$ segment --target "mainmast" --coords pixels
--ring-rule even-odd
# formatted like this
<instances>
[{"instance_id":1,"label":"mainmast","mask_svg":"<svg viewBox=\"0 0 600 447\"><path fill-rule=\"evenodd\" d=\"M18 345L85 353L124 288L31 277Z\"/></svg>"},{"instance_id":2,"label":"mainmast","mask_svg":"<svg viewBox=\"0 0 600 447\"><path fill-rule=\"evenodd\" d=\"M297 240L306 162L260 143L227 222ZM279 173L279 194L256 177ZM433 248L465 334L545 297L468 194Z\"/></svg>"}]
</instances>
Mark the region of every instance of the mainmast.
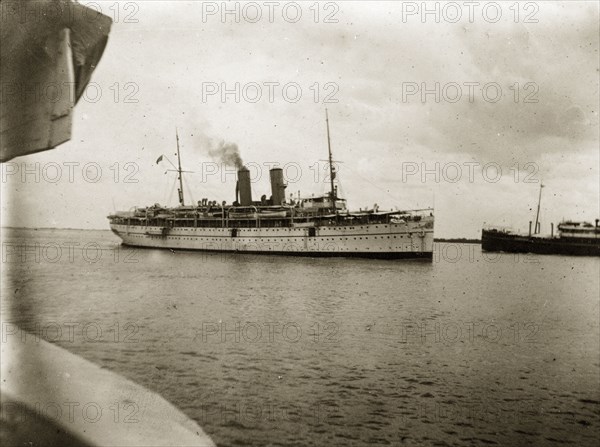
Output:
<instances>
[{"instance_id":1,"label":"mainmast","mask_svg":"<svg viewBox=\"0 0 600 447\"><path fill-rule=\"evenodd\" d=\"M534 230L534 234L538 234L539 233L538 226L539 217L541 201L542 189L544 186L541 182L540 184L540 188L538 202L536 217Z\"/></svg>"},{"instance_id":2,"label":"mainmast","mask_svg":"<svg viewBox=\"0 0 600 447\"><path fill-rule=\"evenodd\" d=\"M176 129L177 153L178 165L178 171L179 188L178 190L179 202L181 206L184 206L183 183L182 178L182 170L181 166L180 153L179 140L177 128Z\"/></svg>"},{"instance_id":3,"label":"mainmast","mask_svg":"<svg viewBox=\"0 0 600 447\"><path fill-rule=\"evenodd\" d=\"M326 108L326 122L327 132L328 152L329 158L330 180L330 186L331 190L330 192L332 203L333 210L337 215L336 204L336 196L335 189L334 185L335 171L333 164L331 147L330 138L330 132L329 127L328 112Z\"/></svg>"}]
</instances>

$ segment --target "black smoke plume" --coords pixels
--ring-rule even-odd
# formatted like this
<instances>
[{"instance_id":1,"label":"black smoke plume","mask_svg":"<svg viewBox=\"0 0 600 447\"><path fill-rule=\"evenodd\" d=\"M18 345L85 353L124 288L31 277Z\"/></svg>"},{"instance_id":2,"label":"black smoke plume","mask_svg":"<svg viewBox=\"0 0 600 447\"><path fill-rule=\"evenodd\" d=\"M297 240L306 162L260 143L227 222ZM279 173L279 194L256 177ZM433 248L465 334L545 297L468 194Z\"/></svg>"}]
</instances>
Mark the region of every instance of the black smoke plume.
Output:
<instances>
[{"instance_id":1,"label":"black smoke plume","mask_svg":"<svg viewBox=\"0 0 600 447\"><path fill-rule=\"evenodd\" d=\"M214 158L219 160L223 163L228 166L235 166L239 171L243 166L243 162L237 144L233 143L226 143L225 141L221 141L216 143L213 143L209 149L209 155Z\"/></svg>"}]
</instances>

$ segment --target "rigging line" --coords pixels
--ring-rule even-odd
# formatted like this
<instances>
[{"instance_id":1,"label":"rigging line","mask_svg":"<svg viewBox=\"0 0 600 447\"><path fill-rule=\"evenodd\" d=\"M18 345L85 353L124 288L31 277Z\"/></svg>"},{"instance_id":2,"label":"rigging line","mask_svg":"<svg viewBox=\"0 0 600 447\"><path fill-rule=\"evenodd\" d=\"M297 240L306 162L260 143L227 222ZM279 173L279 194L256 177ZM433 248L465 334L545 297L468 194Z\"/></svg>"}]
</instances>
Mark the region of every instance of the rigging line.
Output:
<instances>
[{"instance_id":1,"label":"rigging line","mask_svg":"<svg viewBox=\"0 0 600 447\"><path fill-rule=\"evenodd\" d=\"M169 195L168 200L166 203L166 206L169 206L170 203L172 198L174 189L177 182L177 178L175 178L173 182L173 184Z\"/></svg>"},{"instance_id":2,"label":"rigging line","mask_svg":"<svg viewBox=\"0 0 600 447\"><path fill-rule=\"evenodd\" d=\"M210 187L206 184L204 184L202 188L202 190L208 192L209 197L210 196L214 196L218 197L223 195L223 191L215 192L216 191L214 188Z\"/></svg>"},{"instance_id":3,"label":"rigging line","mask_svg":"<svg viewBox=\"0 0 600 447\"><path fill-rule=\"evenodd\" d=\"M389 191L382 188L377 185L361 175L356 171L355 171L348 166L346 166L349 170L355 174L364 181L372 185L373 186L386 194L395 201L398 202L400 201L399 198L389 193Z\"/></svg>"},{"instance_id":4,"label":"rigging line","mask_svg":"<svg viewBox=\"0 0 600 447\"><path fill-rule=\"evenodd\" d=\"M185 182L185 186L189 195L189 196L191 200L191 204L194 205L196 203L190 189L189 182Z\"/></svg>"},{"instance_id":5,"label":"rigging line","mask_svg":"<svg viewBox=\"0 0 600 447\"><path fill-rule=\"evenodd\" d=\"M164 158L172 165L175 170L177 170L177 168L166 155L163 155Z\"/></svg>"},{"instance_id":6,"label":"rigging line","mask_svg":"<svg viewBox=\"0 0 600 447\"><path fill-rule=\"evenodd\" d=\"M188 174L202 175L207 176L207 173L200 171L195 171L183 170L180 172ZM173 171L177 172L178 170L176 169ZM172 171L174 170L170 170L168 171Z\"/></svg>"},{"instance_id":7,"label":"rigging line","mask_svg":"<svg viewBox=\"0 0 600 447\"><path fill-rule=\"evenodd\" d=\"M527 224L528 219L531 218L529 214L523 212L519 213L521 216L525 214L529 216L523 220L517 216L518 221L515 225L514 216L508 211L503 211L498 213L493 214L491 218L491 222L483 222L486 224L492 225L496 222L502 221L503 225L507 225L511 228L516 230L518 229L522 229L524 224ZM529 211L532 212L535 207L535 198L529 197L527 201L526 207L530 205ZM541 207L540 214L541 217L545 217L545 207ZM508 222L504 223L507 219L508 219ZM547 187L544 184L543 187Z\"/></svg>"},{"instance_id":8,"label":"rigging line","mask_svg":"<svg viewBox=\"0 0 600 447\"><path fill-rule=\"evenodd\" d=\"M342 185L342 184L338 179L337 181L338 195L340 198L347 199L345 192L345 190Z\"/></svg>"}]
</instances>

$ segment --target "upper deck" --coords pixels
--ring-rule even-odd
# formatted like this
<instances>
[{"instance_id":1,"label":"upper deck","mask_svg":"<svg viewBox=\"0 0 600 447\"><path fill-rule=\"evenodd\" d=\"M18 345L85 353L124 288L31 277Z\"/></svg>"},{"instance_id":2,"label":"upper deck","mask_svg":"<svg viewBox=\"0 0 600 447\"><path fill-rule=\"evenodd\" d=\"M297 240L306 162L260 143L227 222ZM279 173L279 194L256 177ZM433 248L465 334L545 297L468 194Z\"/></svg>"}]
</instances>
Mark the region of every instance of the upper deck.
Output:
<instances>
[{"instance_id":1,"label":"upper deck","mask_svg":"<svg viewBox=\"0 0 600 447\"><path fill-rule=\"evenodd\" d=\"M595 226L588 222L578 222L567 221L560 223L557 227L561 238L585 238L600 239L600 228L597 220Z\"/></svg>"},{"instance_id":2,"label":"upper deck","mask_svg":"<svg viewBox=\"0 0 600 447\"><path fill-rule=\"evenodd\" d=\"M131 211L117 213L107 216L112 223L133 226L145 226L175 228L185 227L194 228L268 228L301 227L350 226L361 225L427 221L425 227L433 228L433 209L427 209L382 212L373 210L354 212L347 211L333 215L329 209L321 209L285 206L277 207L270 206L220 207L211 206L166 208L158 206L144 208L137 208Z\"/></svg>"}]
</instances>

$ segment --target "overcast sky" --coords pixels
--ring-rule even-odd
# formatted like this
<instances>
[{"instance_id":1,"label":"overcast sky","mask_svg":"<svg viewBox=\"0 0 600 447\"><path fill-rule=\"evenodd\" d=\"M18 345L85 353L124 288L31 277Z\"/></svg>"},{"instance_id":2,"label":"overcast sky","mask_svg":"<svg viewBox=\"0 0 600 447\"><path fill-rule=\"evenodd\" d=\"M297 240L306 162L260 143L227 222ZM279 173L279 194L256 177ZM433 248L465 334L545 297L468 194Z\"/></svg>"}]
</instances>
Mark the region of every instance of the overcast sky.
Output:
<instances>
[{"instance_id":1,"label":"overcast sky","mask_svg":"<svg viewBox=\"0 0 600 447\"><path fill-rule=\"evenodd\" d=\"M194 172L187 175L186 199L233 200L235 177L216 165L208 150L221 141L237 144L244 162L254 167L254 198L269 193L267 163L280 163L289 179L288 193L322 194L327 188L324 172L327 149L325 107L329 110L332 146L343 193L351 207L409 208L435 206L437 237L477 237L484 222L525 229L534 215L541 178L544 183L542 206L543 231L563 218L592 220L599 216L598 2L531 2L510 8L515 2L481 3L472 10L462 3L439 4L440 15L422 13L419 2L359 2L301 3L299 9L287 3L240 5L239 24L233 14L221 17L222 2L111 2L97 2L115 21L105 53L92 79L95 85L76 107L72 140L54 150L13 160L2 167L4 173L23 170L23 162L40 176L3 175L2 225L106 229L109 212L156 203L177 204L169 162L155 163L162 153L175 163L175 127L179 128L184 168ZM235 92L237 84L240 92L221 96L223 88ZM56 182L56 165L62 168L62 177Z\"/></svg>"}]
</instances>

